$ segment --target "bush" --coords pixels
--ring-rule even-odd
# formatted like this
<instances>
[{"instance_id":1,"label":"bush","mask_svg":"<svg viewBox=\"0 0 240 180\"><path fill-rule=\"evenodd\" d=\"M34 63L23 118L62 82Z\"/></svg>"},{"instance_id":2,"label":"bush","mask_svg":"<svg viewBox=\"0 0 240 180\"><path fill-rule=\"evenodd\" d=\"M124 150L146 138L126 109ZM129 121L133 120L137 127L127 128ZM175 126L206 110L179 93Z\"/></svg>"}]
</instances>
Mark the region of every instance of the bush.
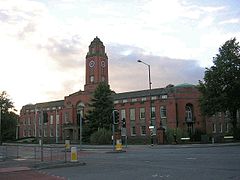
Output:
<instances>
[{"instance_id":1,"label":"bush","mask_svg":"<svg viewBox=\"0 0 240 180\"><path fill-rule=\"evenodd\" d=\"M184 137L189 137L188 133L185 131L181 129L177 129L179 128L175 129L167 129L166 134L166 139L167 143L168 143L170 144L175 142L174 134L175 136L176 134L176 138L177 142L181 142L181 138Z\"/></svg>"},{"instance_id":2,"label":"bush","mask_svg":"<svg viewBox=\"0 0 240 180\"><path fill-rule=\"evenodd\" d=\"M100 145L105 144L111 144L112 140L111 141L112 133L110 130L107 130L103 128L101 129L100 129L92 134L90 137L90 143L93 144L97 144L99 145L102 144Z\"/></svg>"}]
</instances>

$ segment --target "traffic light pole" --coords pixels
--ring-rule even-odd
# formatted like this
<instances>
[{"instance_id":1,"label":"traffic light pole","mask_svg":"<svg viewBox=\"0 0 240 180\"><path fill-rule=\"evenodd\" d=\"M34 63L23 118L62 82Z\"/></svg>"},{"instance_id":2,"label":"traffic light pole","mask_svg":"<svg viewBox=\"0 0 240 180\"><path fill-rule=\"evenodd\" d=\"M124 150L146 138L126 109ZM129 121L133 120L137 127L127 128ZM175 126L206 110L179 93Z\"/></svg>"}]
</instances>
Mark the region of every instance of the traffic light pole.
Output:
<instances>
[{"instance_id":1,"label":"traffic light pole","mask_svg":"<svg viewBox=\"0 0 240 180\"><path fill-rule=\"evenodd\" d=\"M115 151L115 136L114 138L115 134L115 110L113 110L112 115L113 119L112 128L113 133L112 137L113 141L113 151Z\"/></svg>"}]
</instances>

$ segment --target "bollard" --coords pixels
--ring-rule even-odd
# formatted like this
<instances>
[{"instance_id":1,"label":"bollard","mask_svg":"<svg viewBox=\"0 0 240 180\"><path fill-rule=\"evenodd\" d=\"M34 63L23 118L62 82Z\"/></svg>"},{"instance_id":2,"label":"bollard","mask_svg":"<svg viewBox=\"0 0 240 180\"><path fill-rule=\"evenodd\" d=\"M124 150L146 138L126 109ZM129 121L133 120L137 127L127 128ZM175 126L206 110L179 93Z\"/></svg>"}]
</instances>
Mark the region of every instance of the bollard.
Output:
<instances>
[{"instance_id":1,"label":"bollard","mask_svg":"<svg viewBox=\"0 0 240 180\"><path fill-rule=\"evenodd\" d=\"M78 161L77 152L77 147L71 147L71 162L77 162Z\"/></svg>"}]
</instances>

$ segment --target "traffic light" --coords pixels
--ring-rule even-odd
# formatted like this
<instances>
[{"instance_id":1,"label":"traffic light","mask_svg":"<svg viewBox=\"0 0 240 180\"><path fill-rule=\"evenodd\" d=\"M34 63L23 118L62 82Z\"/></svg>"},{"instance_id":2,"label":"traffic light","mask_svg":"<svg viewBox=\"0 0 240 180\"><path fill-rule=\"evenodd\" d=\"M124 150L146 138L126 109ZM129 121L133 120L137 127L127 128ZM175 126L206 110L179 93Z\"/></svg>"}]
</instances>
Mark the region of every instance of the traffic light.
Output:
<instances>
[{"instance_id":1,"label":"traffic light","mask_svg":"<svg viewBox=\"0 0 240 180\"><path fill-rule=\"evenodd\" d=\"M47 111L43 111L43 122L46 123L48 122L48 115Z\"/></svg>"},{"instance_id":2,"label":"traffic light","mask_svg":"<svg viewBox=\"0 0 240 180\"><path fill-rule=\"evenodd\" d=\"M114 113L114 124L118 124L119 122L119 111L115 110L113 111Z\"/></svg>"},{"instance_id":3,"label":"traffic light","mask_svg":"<svg viewBox=\"0 0 240 180\"><path fill-rule=\"evenodd\" d=\"M126 119L124 117L122 120L122 128L126 128Z\"/></svg>"}]
</instances>

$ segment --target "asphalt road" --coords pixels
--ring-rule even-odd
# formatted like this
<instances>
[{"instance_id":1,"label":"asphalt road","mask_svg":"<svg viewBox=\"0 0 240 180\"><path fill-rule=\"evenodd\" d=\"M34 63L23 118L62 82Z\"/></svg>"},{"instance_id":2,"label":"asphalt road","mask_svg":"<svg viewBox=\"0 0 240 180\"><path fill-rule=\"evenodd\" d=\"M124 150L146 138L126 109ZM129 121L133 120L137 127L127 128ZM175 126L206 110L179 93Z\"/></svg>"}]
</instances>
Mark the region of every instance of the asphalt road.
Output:
<instances>
[{"instance_id":1,"label":"asphalt road","mask_svg":"<svg viewBox=\"0 0 240 180\"><path fill-rule=\"evenodd\" d=\"M192 179L201 180L205 179L222 180L220 179L240 180L240 146L203 147L195 147L181 148L157 146L152 148L146 146L144 147L132 147L128 149L126 153L108 153L95 151L95 152L90 153L86 156L81 157L80 161L86 162L86 166L68 167L55 169L41 170L45 173L71 180L109 180L107 179L116 180L131 180L135 179L139 180L158 179L177 179L188 180Z\"/></svg>"}]
</instances>

